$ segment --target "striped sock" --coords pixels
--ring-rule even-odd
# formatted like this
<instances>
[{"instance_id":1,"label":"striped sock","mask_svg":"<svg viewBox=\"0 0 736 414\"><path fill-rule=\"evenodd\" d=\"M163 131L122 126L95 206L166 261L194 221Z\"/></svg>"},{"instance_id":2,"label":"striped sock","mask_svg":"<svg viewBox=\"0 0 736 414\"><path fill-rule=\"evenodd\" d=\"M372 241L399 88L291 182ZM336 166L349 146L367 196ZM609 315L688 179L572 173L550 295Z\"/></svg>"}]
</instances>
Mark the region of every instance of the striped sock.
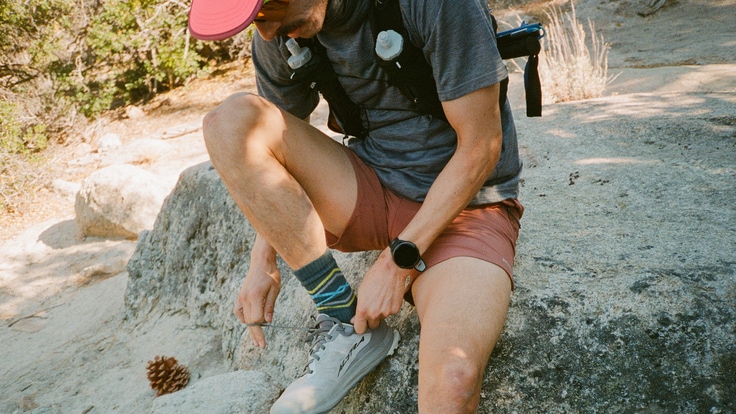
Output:
<instances>
[{"instance_id":1,"label":"striped sock","mask_svg":"<svg viewBox=\"0 0 736 414\"><path fill-rule=\"evenodd\" d=\"M295 276L307 290L317 307L318 312L336 318L345 323L350 323L351 319L355 314L357 299L352 289L339 268L329 248L326 253L319 258L294 272Z\"/></svg>"}]
</instances>

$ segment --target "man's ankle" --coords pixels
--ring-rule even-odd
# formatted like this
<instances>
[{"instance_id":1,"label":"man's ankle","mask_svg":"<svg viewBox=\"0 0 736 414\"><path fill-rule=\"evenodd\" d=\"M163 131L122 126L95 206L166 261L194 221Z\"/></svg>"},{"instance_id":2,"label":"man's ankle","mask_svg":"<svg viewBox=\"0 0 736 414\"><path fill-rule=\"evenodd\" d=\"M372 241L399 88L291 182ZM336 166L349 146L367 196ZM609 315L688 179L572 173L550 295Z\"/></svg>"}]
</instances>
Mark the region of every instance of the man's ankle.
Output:
<instances>
[{"instance_id":1,"label":"man's ankle","mask_svg":"<svg viewBox=\"0 0 736 414\"><path fill-rule=\"evenodd\" d=\"M324 254L312 262L294 272L296 277L306 289L316 306L318 312L335 318L345 323L349 323L355 313L357 302L357 297L339 268L329 248Z\"/></svg>"}]
</instances>

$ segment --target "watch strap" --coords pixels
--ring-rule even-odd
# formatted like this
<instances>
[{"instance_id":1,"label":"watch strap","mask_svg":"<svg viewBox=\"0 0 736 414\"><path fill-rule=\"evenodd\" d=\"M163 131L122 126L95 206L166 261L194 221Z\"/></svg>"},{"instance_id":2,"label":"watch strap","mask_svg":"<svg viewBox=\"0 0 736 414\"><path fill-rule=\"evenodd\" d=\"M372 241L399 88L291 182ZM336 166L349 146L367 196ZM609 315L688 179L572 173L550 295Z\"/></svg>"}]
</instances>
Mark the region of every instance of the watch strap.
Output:
<instances>
[{"instance_id":1,"label":"watch strap","mask_svg":"<svg viewBox=\"0 0 736 414\"><path fill-rule=\"evenodd\" d=\"M415 264L414 269L420 272L424 272L422 271L426 270L426 264L422 257L420 256L418 261L416 265Z\"/></svg>"}]
</instances>

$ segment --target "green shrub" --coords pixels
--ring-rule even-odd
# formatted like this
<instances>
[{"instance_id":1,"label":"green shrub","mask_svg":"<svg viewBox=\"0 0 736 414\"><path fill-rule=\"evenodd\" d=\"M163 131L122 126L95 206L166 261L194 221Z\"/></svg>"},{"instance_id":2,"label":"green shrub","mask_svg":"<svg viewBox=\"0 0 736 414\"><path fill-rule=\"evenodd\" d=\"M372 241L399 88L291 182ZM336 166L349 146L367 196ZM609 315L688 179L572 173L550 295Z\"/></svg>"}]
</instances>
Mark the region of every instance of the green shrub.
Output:
<instances>
[{"instance_id":1,"label":"green shrub","mask_svg":"<svg viewBox=\"0 0 736 414\"><path fill-rule=\"evenodd\" d=\"M0 87L7 88L26 82L44 73L47 63L56 59L56 54L61 49L59 33L64 30L68 21L66 17L70 10L69 4L63 0L34 0L30 1L12 0L0 0Z\"/></svg>"},{"instance_id":2,"label":"green shrub","mask_svg":"<svg viewBox=\"0 0 736 414\"><path fill-rule=\"evenodd\" d=\"M15 125L33 136L40 137L49 134L61 140L71 130L69 122L84 123L85 118L93 118L108 110L149 99L158 93L184 84L193 77L209 71L211 66L234 59L247 57L251 30L223 42L199 42L190 37L187 30L188 3L169 0L81 0L73 2L66 0L0 0L0 96L11 102L22 103L23 114L16 117L22 125ZM41 140L27 138L27 142L37 148ZM48 125L47 132L42 132L36 124Z\"/></svg>"},{"instance_id":3,"label":"green shrub","mask_svg":"<svg viewBox=\"0 0 736 414\"><path fill-rule=\"evenodd\" d=\"M48 139L46 135L46 127L44 124L26 125L19 121L17 105L4 101L0 101L0 151L11 154L21 154L26 155L43 150L48 146Z\"/></svg>"},{"instance_id":4,"label":"green shrub","mask_svg":"<svg viewBox=\"0 0 736 414\"><path fill-rule=\"evenodd\" d=\"M150 98L156 93L182 85L201 70L203 62L186 30L188 6L178 2L149 0L107 0L92 19L87 32L83 58L85 67L68 68L59 72L59 80L65 95L80 105L80 109L85 115L94 116L105 110ZM79 72L83 75L81 80L72 76Z\"/></svg>"},{"instance_id":5,"label":"green shrub","mask_svg":"<svg viewBox=\"0 0 736 414\"><path fill-rule=\"evenodd\" d=\"M17 203L38 186L41 175L37 165L44 159L41 151L49 145L49 140L63 142L67 137L80 135L90 117L95 117L110 109L145 100L160 92L182 85L214 64L247 56L249 42L243 41L250 31L223 42L195 42L187 33L187 14L189 3L168 0L0 0L0 213L17 209Z\"/></svg>"}]
</instances>

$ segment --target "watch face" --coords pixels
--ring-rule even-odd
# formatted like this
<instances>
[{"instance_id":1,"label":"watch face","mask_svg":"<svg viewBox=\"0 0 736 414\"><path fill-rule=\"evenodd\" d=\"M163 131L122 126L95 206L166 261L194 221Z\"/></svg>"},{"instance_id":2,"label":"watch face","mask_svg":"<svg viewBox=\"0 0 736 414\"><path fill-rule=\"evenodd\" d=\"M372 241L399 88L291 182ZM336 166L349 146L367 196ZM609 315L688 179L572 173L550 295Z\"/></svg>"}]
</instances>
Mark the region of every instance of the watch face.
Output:
<instances>
[{"instance_id":1,"label":"watch face","mask_svg":"<svg viewBox=\"0 0 736 414\"><path fill-rule=\"evenodd\" d=\"M412 268L417 262L419 258L419 252L416 246L411 243L407 242L401 242L394 248L393 253L393 257L395 262L399 267L404 268Z\"/></svg>"}]
</instances>

